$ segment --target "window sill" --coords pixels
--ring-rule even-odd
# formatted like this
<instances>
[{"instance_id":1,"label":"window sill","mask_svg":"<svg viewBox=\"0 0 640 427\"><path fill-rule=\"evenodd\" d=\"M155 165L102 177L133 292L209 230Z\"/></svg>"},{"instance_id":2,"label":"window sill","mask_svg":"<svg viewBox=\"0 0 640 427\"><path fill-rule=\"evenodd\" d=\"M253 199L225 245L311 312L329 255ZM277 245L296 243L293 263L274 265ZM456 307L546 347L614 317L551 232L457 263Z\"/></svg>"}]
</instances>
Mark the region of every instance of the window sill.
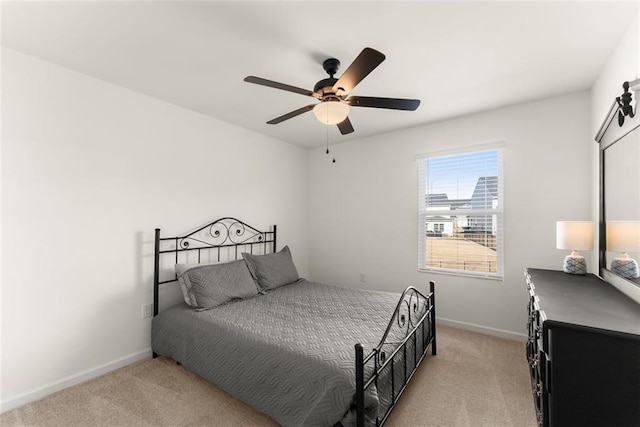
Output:
<instances>
[{"instance_id":1,"label":"window sill","mask_svg":"<svg viewBox=\"0 0 640 427\"><path fill-rule=\"evenodd\" d=\"M500 274L496 274L475 272L456 271L452 270L433 268L418 268L417 272L424 273L432 273L439 274L456 276L461 277L483 279L489 280L504 281L504 276Z\"/></svg>"}]
</instances>

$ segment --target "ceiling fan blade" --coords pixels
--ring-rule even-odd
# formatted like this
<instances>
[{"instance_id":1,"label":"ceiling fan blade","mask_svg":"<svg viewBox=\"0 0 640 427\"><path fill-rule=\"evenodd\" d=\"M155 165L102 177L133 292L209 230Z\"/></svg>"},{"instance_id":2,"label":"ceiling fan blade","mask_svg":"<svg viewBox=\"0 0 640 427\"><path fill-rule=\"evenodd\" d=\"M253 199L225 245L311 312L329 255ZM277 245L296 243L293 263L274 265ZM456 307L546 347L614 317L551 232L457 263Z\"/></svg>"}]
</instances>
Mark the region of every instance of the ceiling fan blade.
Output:
<instances>
[{"instance_id":1,"label":"ceiling fan blade","mask_svg":"<svg viewBox=\"0 0 640 427\"><path fill-rule=\"evenodd\" d=\"M416 99L406 99L388 98L372 97L352 96L345 100L351 107L365 107L378 108L413 111L417 109L420 104L420 100Z\"/></svg>"},{"instance_id":2,"label":"ceiling fan blade","mask_svg":"<svg viewBox=\"0 0 640 427\"><path fill-rule=\"evenodd\" d=\"M248 76L244 78L245 83L246 82L252 83L264 86L270 87L304 95L320 99L320 95L309 90L300 88L293 86L277 82L254 76Z\"/></svg>"},{"instance_id":3,"label":"ceiling fan blade","mask_svg":"<svg viewBox=\"0 0 640 427\"><path fill-rule=\"evenodd\" d=\"M348 93L372 71L381 63L385 60L385 55L378 51L367 47L359 54L334 85L333 89L336 94L339 90L343 94Z\"/></svg>"},{"instance_id":4,"label":"ceiling fan blade","mask_svg":"<svg viewBox=\"0 0 640 427\"><path fill-rule=\"evenodd\" d=\"M354 132L354 129L348 117L346 117L343 121L337 124L337 126L343 136L344 135Z\"/></svg>"},{"instance_id":5,"label":"ceiling fan blade","mask_svg":"<svg viewBox=\"0 0 640 427\"><path fill-rule=\"evenodd\" d=\"M313 109L317 104L311 104L281 116L273 119L267 122L267 124L277 124L302 114L309 111Z\"/></svg>"}]
</instances>

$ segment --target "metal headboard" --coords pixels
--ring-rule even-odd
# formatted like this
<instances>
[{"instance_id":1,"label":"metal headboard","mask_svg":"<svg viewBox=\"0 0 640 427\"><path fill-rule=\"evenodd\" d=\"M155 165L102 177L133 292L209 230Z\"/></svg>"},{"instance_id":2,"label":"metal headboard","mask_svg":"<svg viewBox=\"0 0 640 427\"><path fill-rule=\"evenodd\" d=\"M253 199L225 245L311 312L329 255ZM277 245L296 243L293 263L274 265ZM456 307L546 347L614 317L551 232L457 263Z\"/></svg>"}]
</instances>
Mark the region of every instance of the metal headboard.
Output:
<instances>
[{"instance_id":1,"label":"metal headboard","mask_svg":"<svg viewBox=\"0 0 640 427\"><path fill-rule=\"evenodd\" d=\"M158 313L159 287L160 285L177 281L177 277L174 272L173 278L166 280L160 280L160 255L175 253L174 263L179 263L179 253L197 251L197 263L201 263L203 252L207 253L209 261L212 250L217 261L221 261L220 253L222 248L228 248L233 256L224 260L237 259L241 252L248 252L253 254L256 248L261 249L263 254L276 251L276 224L271 231L261 231L233 217L224 217L207 224L184 236L170 237L160 237L161 229L155 228L154 283L154 318Z\"/></svg>"}]
</instances>

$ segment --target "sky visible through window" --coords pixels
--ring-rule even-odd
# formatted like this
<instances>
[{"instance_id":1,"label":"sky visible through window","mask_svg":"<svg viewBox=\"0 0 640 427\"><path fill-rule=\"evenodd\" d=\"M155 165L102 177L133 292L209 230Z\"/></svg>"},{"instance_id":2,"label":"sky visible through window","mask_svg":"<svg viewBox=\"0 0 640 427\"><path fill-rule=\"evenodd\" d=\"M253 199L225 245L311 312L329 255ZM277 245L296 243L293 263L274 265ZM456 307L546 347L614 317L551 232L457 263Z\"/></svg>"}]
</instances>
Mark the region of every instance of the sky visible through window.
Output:
<instances>
[{"instance_id":1,"label":"sky visible through window","mask_svg":"<svg viewBox=\"0 0 640 427\"><path fill-rule=\"evenodd\" d=\"M488 150L484 151L447 156L433 157L424 160L426 183L426 194L447 194L449 199L470 199L479 177L488 176L497 176L497 163L498 150Z\"/></svg>"}]
</instances>

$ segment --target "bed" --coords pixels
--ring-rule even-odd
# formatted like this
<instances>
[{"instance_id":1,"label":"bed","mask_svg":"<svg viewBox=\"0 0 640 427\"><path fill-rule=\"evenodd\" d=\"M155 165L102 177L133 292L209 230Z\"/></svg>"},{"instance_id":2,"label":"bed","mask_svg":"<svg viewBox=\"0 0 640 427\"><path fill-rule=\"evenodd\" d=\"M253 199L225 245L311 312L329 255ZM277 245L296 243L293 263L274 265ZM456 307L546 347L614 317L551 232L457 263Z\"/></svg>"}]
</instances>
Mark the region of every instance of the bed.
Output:
<instances>
[{"instance_id":1,"label":"bed","mask_svg":"<svg viewBox=\"0 0 640 427\"><path fill-rule=\"evenodd\" d=\"M379 426L384 424L416 370L430 349L432 356L436 354L435 304L434 282L430 282L429 292L423 293L411 286L401 294L343 288L309 281L298 277L287 245L276 251L276 225L269 231L261 231L235 218L224 217L183 236L162 238L160 228L155 231L154 316L152 327L152 348L155 356L167 356L285 426ZM158 311L160 286L179 281L186 302Z\"/></svg>"}]
</instances>

